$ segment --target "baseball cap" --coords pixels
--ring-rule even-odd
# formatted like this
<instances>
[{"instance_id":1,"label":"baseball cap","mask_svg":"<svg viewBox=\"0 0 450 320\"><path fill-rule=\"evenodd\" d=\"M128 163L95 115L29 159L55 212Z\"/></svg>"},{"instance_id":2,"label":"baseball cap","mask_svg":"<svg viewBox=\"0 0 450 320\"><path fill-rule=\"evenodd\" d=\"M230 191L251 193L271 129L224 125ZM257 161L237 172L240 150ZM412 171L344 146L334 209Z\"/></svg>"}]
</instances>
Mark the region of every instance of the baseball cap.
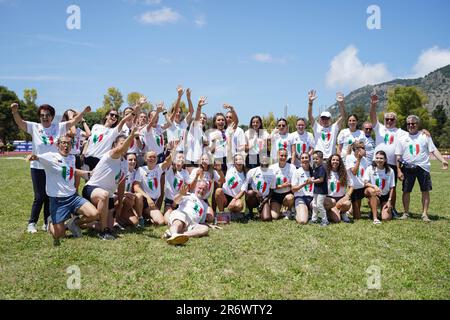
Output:
<instances>
[{"instance_id":1,"label":"baseball cap","mask_svg":"<svg viewBox=\"0 0 450 320\"><path fill-rule=\"evenodd\" d=\"M325 111L321 113L320 117L332 118L331 117L331 113L327 111Z\"/></svg>"}]
</instances>

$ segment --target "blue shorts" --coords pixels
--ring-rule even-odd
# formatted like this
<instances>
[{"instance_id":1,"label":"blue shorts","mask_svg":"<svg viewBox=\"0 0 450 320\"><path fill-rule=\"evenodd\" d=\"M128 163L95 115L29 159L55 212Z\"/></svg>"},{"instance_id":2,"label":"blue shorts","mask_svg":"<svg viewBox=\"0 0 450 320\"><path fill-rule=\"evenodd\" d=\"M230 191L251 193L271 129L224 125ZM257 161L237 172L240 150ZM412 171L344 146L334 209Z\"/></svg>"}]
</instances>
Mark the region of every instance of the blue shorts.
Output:
<instances>
[{"instance_id":1,"label":"blue shorts","mask_svg":"<svg viewBox=\"0 0 450 320\"><path fill-rule=\"evenodd\" d=\"M92 202L91 197L92 192L97 188L101 188L97 186L85 185L82 191L82 195L83 197L91 202ZM114 209L114 198L109 198L108 204L108 208L109 210Z\"/></svg>"},{"instance_id":2,"label":"blue shorts","mask_svg":"<svg viewBox=\"0 0 450 320\"><path fill-rule=\"evenodd\" d=\"M309 210L311 208L312 208L311 204L313 200L313 197L309 196L298 196L300 197L295 197L295 207L299 206L297 205L303 204L307 206Z\"/></svg>"},{"instance_id":3,"label":"blue shorts","mask_svg":"<svg viewBox=\"0 0 450 320\"><path fill-rule=\"evenodd\" d=\"M77 210L83 205L89 201L81 197L76 193L74 195L67 197L49 197L50 203L50 211L53 224L57 224L61 223L70 218L72 213L76 213Z\"/></svg>"}]
</instances>

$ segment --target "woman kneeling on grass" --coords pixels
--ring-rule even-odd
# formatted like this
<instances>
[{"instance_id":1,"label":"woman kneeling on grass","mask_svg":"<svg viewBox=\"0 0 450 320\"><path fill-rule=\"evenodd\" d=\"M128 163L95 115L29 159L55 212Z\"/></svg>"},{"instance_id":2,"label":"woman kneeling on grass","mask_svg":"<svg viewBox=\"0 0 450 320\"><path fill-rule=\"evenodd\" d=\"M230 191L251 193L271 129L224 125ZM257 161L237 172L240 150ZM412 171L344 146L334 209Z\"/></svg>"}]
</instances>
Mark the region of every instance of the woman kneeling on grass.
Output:
<instances>
[{"instance_id":1,"label":"woman kneeling on grass","mask_svg":"<svg viewBox=\"0 0 450 320\"><path fill-rule=\"evenodd\" d=\"M292 184L291 189L294 194L296 214L296 219L297 223L302 224L307 224L309 216L309 210L312 210L313 191L314 185L312 182L313 171L310 165L310 154L305 152L300 155L300 160L301 166L297 169L296 169L292 178Z\"/></svg>"},{"instance_id":2,"label":"woman kneeling on grass","mask_svg":"<svg viewBox=\"0 0 450 320\"><path fill-rule=\"evenodd\" d=\"M347 213L351 208L352 204L350 198L353 191L353 187L348 185L349 181L344 163L341 157L337 154L333 154L328 160L326 169L328 178L328 194L324 201L324 205L328 216L331 221L337 223L341 221L341 220L346 223L351 223Z\"/></svg>"},{"instance_id":3,"label":"woman kneeling on grass","mask_svg":"<svg viewBox=\"0 0 450 320\"><path fill-rule=\"evenodd\" d=\"M46 177L46 193L48 194L50 202L50 216L48 220L48 228L54 239L54 245L59 245L59 239L65 236L66 229L63 221L70 219L67 225L73 236L77 238L82 236L80 226L96 221L98 214L97 210L90 202L76 194L75 181L75 176L87 175L87 172L79 170L75 168L75 156L70 154L72 147L72 136L67 134L58 138L57 143L58 152L50 152L38 155L32 155L28 157L28 161L39 161L45 171ZM78 214L74 218L70 218L72 213Z\"/></svg>"},{"instance_id":4,"label":"woman kneeling on grass","mask_svg":"<svg viewBox=\"0 0 450 320\"><path fill-rule=\"evenodd\" d=\"M180 192L174 199L174 204L179 204L178 208L171 213L169 217L169 224L170 228L164 233L163 238L165 238L168 244L175 245L182 244L188 241L190 237L199 237L206 236L209 232L209 227L205 224L206 220L210 220L214 217L207 218L207 214L208 204L203 199L208 190L207 182L203 181L199 181L196 186L195 194L188 194L189 186L185 185L181 188Z\"/></svg>"},{"instance_id":5,"label":"woman kneeling on grass","mask_svg":"<svg viewBox=\"0 0 450 320\"><path fill-rule=\"evenodd\" d=\"M378 218L378 210L377 212L378 205L381 205L381 217L384 222L392 219L392 205L391 201L395 186L395 177L394 172L387 163L387 157L385 151L378 151L375 155L375 159L372 165L368 167L363 178L366 186L365 195L369 198L369 203L372 213L374 224L381 224L381 222Z\"/></svg>"}]
</instances>

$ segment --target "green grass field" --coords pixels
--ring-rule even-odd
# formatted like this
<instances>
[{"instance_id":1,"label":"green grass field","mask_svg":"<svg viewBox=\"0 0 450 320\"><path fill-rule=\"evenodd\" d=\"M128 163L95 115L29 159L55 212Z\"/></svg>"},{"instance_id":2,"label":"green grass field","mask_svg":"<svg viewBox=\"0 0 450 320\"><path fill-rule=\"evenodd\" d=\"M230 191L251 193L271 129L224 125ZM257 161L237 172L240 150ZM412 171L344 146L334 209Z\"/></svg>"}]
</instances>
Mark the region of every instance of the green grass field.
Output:
<instances>
[{"instance_id":1,"label":"green grass field","mask_svg":"<svg viewBox=\"0 0 450 320\"><path fill-rule=\"evenodd\" d=\"M254 221L245 224L235 223L210 233L209 237L189 241L186 246L176 247L168 246L160 237L166 228L146 227L144 231L126 230L117 241L102 241L86 230L82 239L64 239L60 247L53 247L50 235L41 231L33 235L25 233L33 196L28 164L22 160L0 159L0 299L450 299L450 232L450 205L447 201L450 173L442 171L439 163L434 162L432 168L433 190L431 194L430 223L420 221L420 197L417 184L412 197L413 220L405 221L397 220L377 226L367 220L367 206L363 207L363 219L353 224L338 224L323 228L314 225L300 226L293 221L282 220L269 223ZM66 284L70 275L65 271L72 265L79 266L81 273L81 289L69 290ZM368 269L371 265L381 269L381 289L368 289Z\"/></svg>"}]
</instances>

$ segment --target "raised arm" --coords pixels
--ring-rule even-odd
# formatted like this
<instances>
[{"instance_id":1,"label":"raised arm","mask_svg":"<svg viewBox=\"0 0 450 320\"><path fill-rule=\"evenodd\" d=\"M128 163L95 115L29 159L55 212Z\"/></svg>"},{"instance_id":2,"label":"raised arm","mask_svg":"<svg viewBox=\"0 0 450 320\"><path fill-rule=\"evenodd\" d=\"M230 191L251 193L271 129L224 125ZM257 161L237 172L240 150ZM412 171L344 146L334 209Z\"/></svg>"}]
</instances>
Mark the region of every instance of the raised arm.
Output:
<instances>
[{"instance_id":1,"label":"raised arm","mask_svg":"<svg viewBox=\"0 0 450 320\"><path fill-rule=\"evenodd\" d=\"M337 120L336 123L339 128L341 128L342 122L344 121L342 120L346 118L345 103L345 101L343 93L339 92L336 95L336 100L338 104L339 108L340 116Z\"/></svg>"},{"instance_id":2,"label":"raised arm","mask_svg":"<svg viewBox=\"0 0 450 320\"><path fill-rule=\"evenodd\" d=\"M202 112L202 107L207 104L207 97L203 96L199 99L195 116L195 121L200 121L200 117Z\"/></svg>"},{"instance_id":3,"label":"raised arm","mask_svg":"<svg viewBox=\"0 0 450 320\"><path fill-rule=\"evenodd\" d=\"M134 112L132 113L130 113L121 120L118 125L117 128L117 129L120 133L122 129L124 124L129 120L135 116Z\"/></svg>"},{"instance_id":4,"label":"raised arm","mask_svg":"<svg viewBox=\"0 0 450 320\"><path fill-rule=\"evenodd\" d=\"M223 105L224 109L225 109L232 114L233 121L231 122L234 122L236 126L237 127L239 123L239 120L236 112L233 106L227 103L226 103Z\"/></svg>"},{"instance_id":5,"label":"raised arm","mask_svg":"<svg viewBox=\"0 0 450 320\"><path fill-rule=\"evenodd\" d=\"M89 127L84 119L82 119L81 122L82 122L85 134L84 135L85 138L89 138L91 134L91 131Z\"/></svg>"},{"instance_id":6,"label":"raised arm","mask_svg":"<svg viewBox=\"0 0 450 320\"><path fill-rule=\"evenodd\" d=\"M91 108L90 106L86 106L83 111L79 113L73 118L66 123L66 130L69 131L70 129L71 128L77 125L83 118L85 114L91 112Z\"/></svg>"},{"instance_id":7,"label":"raised arm","mask_svg":"<svg viewBox=\"0 0 450 320\"><path fill-rule=\"evenodd\" d=\"M174 120L175 115L180 108L180 104L182 96L184 92L184 90L182 86L180 84L177 88L177 94L178 94L176 103L172 113L170 116L170 122L173 122Z\"/></svg>"},{"instance_id":8,"label":"raised arm","mask_svg":"<svg viewBox=\"0 0 450 320\"><path fill-rule=\"evenodd\" d=\"M370 120L374 128L378 121L377 117L376 110L376 109L378 102L378 97L376 94L375 89L374 91L371 95L371 100L369 114L370 112Z\"/></svg>"},{"instance_id":9,"label":"raised arm","mask_svg":"<svg viewBox=\"0 0 450 320\"><path fill-rule=\"evenodd\" d=\"M315 120L314 118L312 109L314 100L318 99L317 98L316 91L314 90L310 90L308 93L308 117L311 127L313 127Z\"/></svg>"},{"instance_id":10,"label":"raised arm","mask_svg":"<svg viewBox=\"0 0 450 320\"><path fill-rule=\"evenodd\" d=\"M190 123L192 119L192 115L194 114L194 108L191 99L191 92L190 88L187 88L186 92L186 96L188 101L188 112L185 118L187 123L189 124Z\"/></svg>"},{"instance_id":11,"label":"raised arm","mask_svg":"<svg viewBox=\"0 0 450 320\"><path fill-rule=\"evenodd\" d=\"M114 159L119 159L129 148L131 144L131 142L134 138L135 132L136 134L137 127L134 125L132 128L132 130L129 135L126 139L124 143L119 147L117 147L111 150L112 151L111 156Z\"/></svg>"},{"instance_id":12,"label":"raised arm","mask_svg":"<svg viewBox=\"0 0 450 320\"><path fill-rule=\"evenodd\" d=\"M18 103L13 103L12 105L11 103L11 108L14 120L18 127L22 130L26 132L27 130L27 125L25 121L23 120L18 111L19 106Z\"/></svg>"}]
</instances>

